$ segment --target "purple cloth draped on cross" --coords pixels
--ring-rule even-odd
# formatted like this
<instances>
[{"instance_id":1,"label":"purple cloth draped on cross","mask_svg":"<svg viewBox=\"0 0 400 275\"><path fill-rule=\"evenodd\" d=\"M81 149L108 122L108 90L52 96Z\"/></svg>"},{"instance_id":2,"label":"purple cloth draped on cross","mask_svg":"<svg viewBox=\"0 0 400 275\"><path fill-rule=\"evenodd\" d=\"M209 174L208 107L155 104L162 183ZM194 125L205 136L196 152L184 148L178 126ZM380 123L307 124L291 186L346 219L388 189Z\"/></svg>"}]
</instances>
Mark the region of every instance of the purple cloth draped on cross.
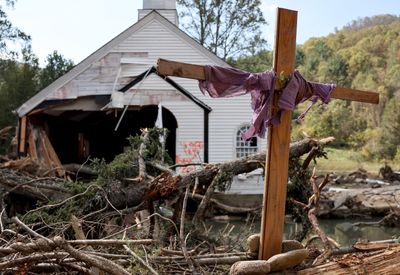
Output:
<instances>
[{"instance_id":1,"label":"purple cloth draped on cross","mask_svg":"<svg viewBox=\"0 0 400 275\"><path fill-rule=\"evenodd\" d=\"M251 106L253 110L252 125L246 133L242 134L242 139L247 140L256 135L264 138L267 126L279 124L284 110L293 110L297 104L309 100L315 103L319 99L325 103L329 102L331 93L336 86L335 84L324 84L308 82L301 75L297 70L291 76L289 81L282 91L278 104L279 111L272 117L269 107L271 104L272 95L275 88L275 83L277 79L277 74L273 71L269 71L261 73L251 73L233 68L227 68L216 66L205 66L205 80L199 82L200 89L205 95L206 91L211 97L230 97L242 95L247 93L251 93ZM305 116L302 113L301 117Z\"/></svg>"}]
</instances>

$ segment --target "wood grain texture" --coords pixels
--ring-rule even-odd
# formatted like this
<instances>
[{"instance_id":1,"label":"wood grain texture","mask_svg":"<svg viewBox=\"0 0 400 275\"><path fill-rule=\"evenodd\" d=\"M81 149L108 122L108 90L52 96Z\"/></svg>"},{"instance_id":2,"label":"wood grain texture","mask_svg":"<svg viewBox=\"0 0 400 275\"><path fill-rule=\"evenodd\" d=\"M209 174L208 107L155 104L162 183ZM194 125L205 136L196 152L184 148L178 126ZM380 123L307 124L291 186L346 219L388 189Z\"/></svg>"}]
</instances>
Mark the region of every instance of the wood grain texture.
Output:
<instances>
[{"instance_id":1,"label":"wood grain texture","mask_svg":"<svg viewBox=\"0 0 400 275\"><path fill-rule=\"evenodd\" d=\"M173 76L192 79L203 80L205 79L204 66L178 62L162 59L158 59L157 66L157 71L159 75L168 76Z\"/></svg>"},{"instance_id":2,"label":"wood grain texture","mask_svg":"<svg viewBox=\"0 0 400 275\"><path fill-rule=\"evenodd\" d=\"M261 229L259 259L266 260L275 255L281 253L281 249L283 236L283 232L287 186L290 137L291 117L292 112L286 111L280 124L270 127L268 133L265 181ZM275 42L274 68L279 74L282 73L287 76L293 72L295 63L296 36L297 18L297 12L289 10L278 8L277 23L277 28ZM276 107L279 98L277 93L274 93L273 105ZM278 109L272 108L274 110Z\"/></svg>"},{"instance_id":3,"label":"wood grain texture","mask_svg":"<svg viewBox=\"0 0 400 275\"><path fill-rule=\"evenodd\" d=\"M399 274L400 264L399 257L400 259L400 247L394 247L396 248L383 250L381 253L374 252L375 255L368 256L358 253L348 254L338 259L333 260L328 263L303 270L298 271L297 274L302 275L326 274L336 275L359 274Z\"/></svg>"},{"instance_id":4,"label":"wood grain texture","mask_svg":"<svg viewBox=\"0 0 400 275\"><path fill-rule=\"evenodd\" d=\"M20 129L20 134L19 139L20 137L19 144L19 153L21 154L25 154L26 152L26 147L27 125L27 118L28 117L24 116L20 119L20 126L19 131Z\"/></svg>"},{"instance_id":5,"label":"wood grain texture","mask_svg":"<svg viewBox=\"0 0 400 275\"><path fill-rule=\"evenodd\" d=\"M368 103L377 104L379 103L379 93L358 90L342 87L336 87L333 91L331 95L332 98L339 99L355 101Z\"/></svg>"}]
</instances>

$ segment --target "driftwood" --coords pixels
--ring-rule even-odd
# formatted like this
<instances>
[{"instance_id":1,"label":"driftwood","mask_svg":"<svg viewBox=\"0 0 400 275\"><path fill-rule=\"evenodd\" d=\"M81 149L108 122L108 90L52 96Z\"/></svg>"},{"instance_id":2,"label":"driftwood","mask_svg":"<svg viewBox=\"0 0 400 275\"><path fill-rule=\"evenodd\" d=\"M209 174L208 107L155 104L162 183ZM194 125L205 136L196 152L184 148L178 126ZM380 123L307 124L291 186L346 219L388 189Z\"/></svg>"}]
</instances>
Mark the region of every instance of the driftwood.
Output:
<instances>
[{"instance_id":1,"label":"driftwood","mask_svg":"<svg viewBox=\"0 0 400 275\"><path fill-rule=\"evenodd\" d=\"M299 271L296 273L300 275L327 274L343 275L352 274L397 274L400 267L400 245L392 248L383 250L377 252L359 253L347 254L338 258L334 258L328 263L310 268Z\"/></svg>"},{"instance_id":2,"label":"driftwood","mask_svg":"<svg viewBox=\"0 0 400 275\"><path fill-rule=\"evenodd\" d=\"M400 200L400 186L396 185L392 185L388 186L383 186L379 188L371 188L367 186L364 188L347 188L331 186L322 193L321 200L321 207L319 213L319 217L326 217L341 218L375 216L383 216L393 214L392 218L389 218L385 221L382 220L382 224L386 224L394 226L400 223L400 218L394 219L400 216L396 208Z\"/></svg>"},{"instance_id":3,"label":"driftwood","mask_svg":"<svg viewBox=\"0 0 400 275\"><path fill-rule=\"evenodd\" d=\"M211 198L209 198L209 203L210 203L215 207L225 212L233 214L241 214L252 213L260 210L260 207L251 208L243 207L236 207L227 205L222 203L215 199ZM197 194L193 194L192 193L191 198L198 201L203 201L205 197L201 195Z\"/></svg>"},{"instance_id":4,"label":"driftwood","mask_svg":"<svg viewBox=\"0 0 400 275\"><path fill-rule=\"evenodd\" d=\"M400 172L397 172L393 171L391 167L387 165L383 166L385 167L380 168L379 173L383 178L384 180L391 181L400 181Z\"/></svg>"}]
</instances>

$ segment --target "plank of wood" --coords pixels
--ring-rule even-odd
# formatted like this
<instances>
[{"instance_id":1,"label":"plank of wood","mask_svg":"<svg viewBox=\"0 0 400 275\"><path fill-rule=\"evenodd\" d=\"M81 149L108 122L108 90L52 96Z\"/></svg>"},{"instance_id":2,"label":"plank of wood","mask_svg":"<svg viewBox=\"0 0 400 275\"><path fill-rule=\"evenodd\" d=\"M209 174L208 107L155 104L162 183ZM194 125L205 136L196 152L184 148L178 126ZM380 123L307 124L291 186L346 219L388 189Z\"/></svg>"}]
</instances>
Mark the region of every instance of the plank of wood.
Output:
<instances>
[{"instance_id":1,"label":"plank of wood","mask_svg":"<svg viewBox=\"0 0 400 275\"><path fill-rule=\"evenodd\" d=\"M157 71L160 75L169 76L174 76L178 77L194 79L199 80L205 80L204 66L167 60L165 59L158 59L157 66ZM375 104L379 104L379 94L374 92L364 91L342 87L337 86L334 90L331 95L332 98L362 102Z\"/></svg>"},{"instance_id":2,"label":"plank of wood","mask_svg":"<svg viewBox=\"0 0 400 275\"><path fill-rule=\"evenodd\" d=\"M264 192L260 242L259 259L266 260L275 255L281 253L285 212L285 206L287 189L289 154L291 119L291 111L285 112L280 124L270 127L268 132L267 149ZM278 72L282 72L286 77L294 71L295 61L297 12L290 10L278 8L277 23L277 28L275 41L274 69ZM278 103L279 97L278 93L274 93L273 103L275 108L271 109L276 111Z\"/></svg>"},{"instance_id":3,"label":"plank of wood","mask_svg":"<svg viewBox=\"0 0 400 275\"><path fill-rule=\"evenodd\" d=\"M26 145L27 127L27 117L25 116L23 116L20 121L20 129L19 127L20 132L19 139L20 137L19 144L19 153L21 154L25 154L26 152Z\"/></svg>"},{"instance_id":4,"label":"plank of wood","mask_svg":"<svg viewBox=\"0 0 400 275\"><path fill-rule=\"evenodd\" d=\"M28 150L29 156L33 159L31 160L37 161L38 159L38 155L36 143L36 139L37 131L33 126L29 126L28 146Z\"/></svg>"},{"instance_id":5,"label":"plank of wood","mask_svg":"<svg viewBox=\"0 0 400 275\"><path fill-rule=\"evenodd\" d=\"M362 274L399 274L400 264L399 257L400 259L400 247L389 249L381 252L370 256L366 256L359 253L351 254L347 254L339 259L331 260L329 263L313 267L303 270L297 272L298 275L312 275L316 274L333 275Z\"/></svg>"},{"instance_id":6,"label":"plank of wood","mask_svg":"<svg viewBox=\"0 0 400 275\"><path fill-rule=\"evenodd\" d=\"M336 87L332 92L331 97L337 99L349 100L353 101L377 104L379 103L379 93L358 90L342 87Z\"/></svg>"},{"instance_id":7,"label":"plank of wood","mask_svg":"<svg viewBox=\"0 0 400 275\"><path fill-rule=\"evenodd\" d=\"M65 172L62 165L60 160L51 143L46 132L42 129L40 130L40 134L43 144L44 154L47 161L51 168L55 169L56 172L58 176L63 177L65 176Z\"/></svg>"},{"instance_id":8,"label":"plank of wood","mask_svg":"<svg viewBox=\"0 0 400 275\"><path fill-rule=\"evenodd\" d=\"M204 66L200 65L191 64L178 62L162 59L158 59L157 66L157 70L158 74L165 76L173 76L187 78L200 80L204 80L205 78Z\"/></svg>"}]
</instances>

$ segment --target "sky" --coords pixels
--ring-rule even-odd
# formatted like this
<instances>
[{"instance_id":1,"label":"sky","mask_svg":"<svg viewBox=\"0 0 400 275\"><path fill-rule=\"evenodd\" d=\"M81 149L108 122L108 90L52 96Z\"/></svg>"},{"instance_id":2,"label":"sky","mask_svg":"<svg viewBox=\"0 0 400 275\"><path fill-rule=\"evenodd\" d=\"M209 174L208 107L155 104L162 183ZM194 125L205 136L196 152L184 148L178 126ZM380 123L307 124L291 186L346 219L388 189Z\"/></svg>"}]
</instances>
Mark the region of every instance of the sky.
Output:
<instances>
[{"instance_id":1,"label":"sky","mask_svg":"<svg viewBox=\"0 0 400 275\"><path fill-rule=\"evenodd\" d=\"M56 50L66 58L71 59L77 64L137 21L138 9L142 8L143 0L18 0L13 9L6 9L9 18L13 24L31 36L33 51L39 58L40 64L44 64L46 56ZM352 21L362 17L383 14L389 14L400 15L400 0L262 0L262 10L268 25L262 28L270 49L274 42L274 37L276 16L276 8L281 7L298 11L297 43L301 44L311 37L321 37L335 32L335 28L339 29Z\"/></svg>"}]
</instances>

